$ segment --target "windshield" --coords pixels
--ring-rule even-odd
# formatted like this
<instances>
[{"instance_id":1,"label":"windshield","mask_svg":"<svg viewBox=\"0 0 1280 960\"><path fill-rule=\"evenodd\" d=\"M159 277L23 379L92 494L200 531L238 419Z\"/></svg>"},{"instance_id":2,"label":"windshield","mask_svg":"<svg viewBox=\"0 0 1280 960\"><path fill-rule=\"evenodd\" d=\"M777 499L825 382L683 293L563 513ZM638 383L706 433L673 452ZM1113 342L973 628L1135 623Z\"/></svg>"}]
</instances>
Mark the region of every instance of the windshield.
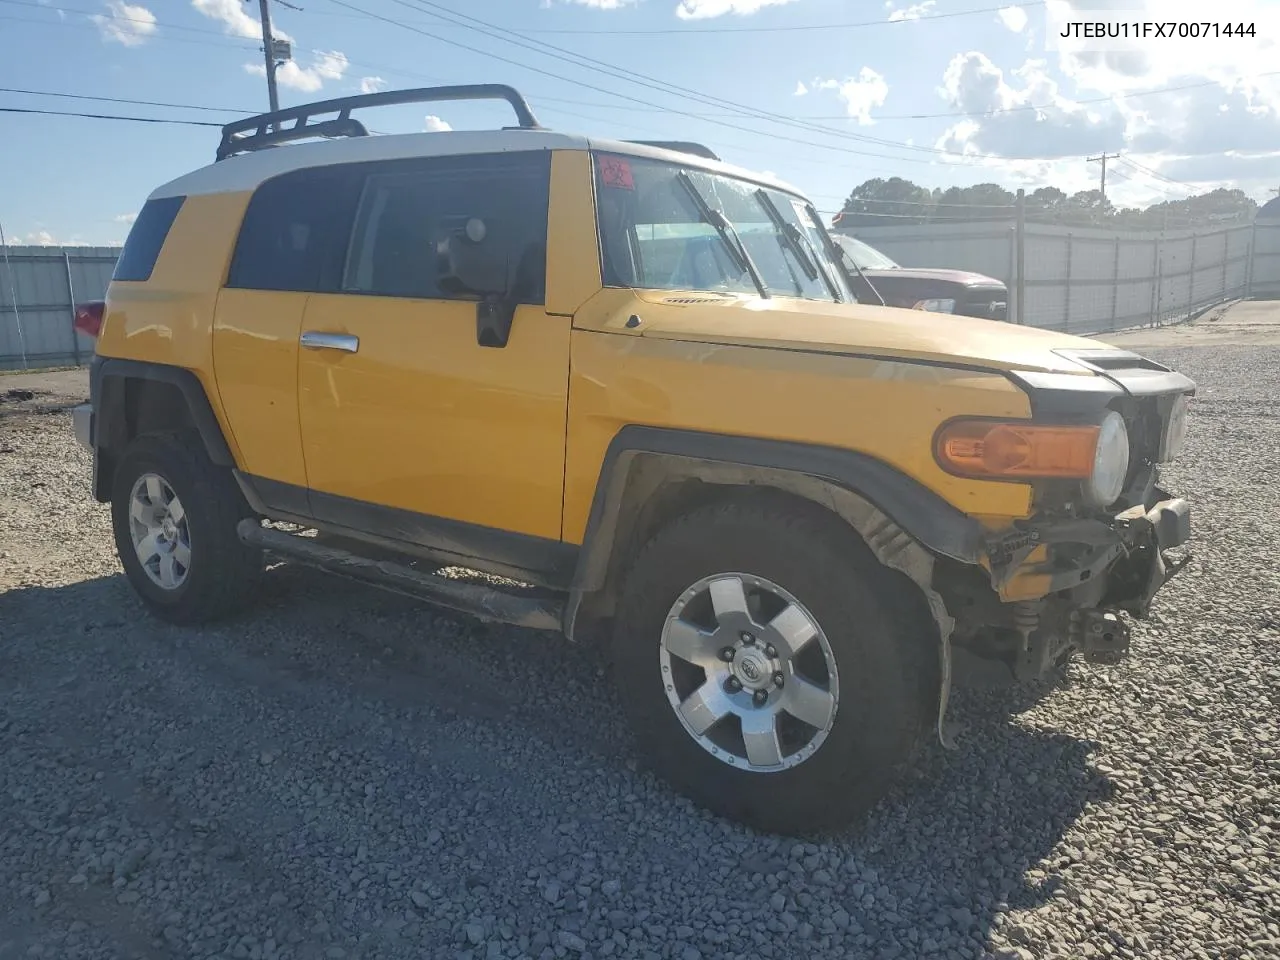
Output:
<instances>
[{"instance_id":1,"label":"windshield","mask_svg":"<svg viewBox=\"0 0 1280 960\"><path fill-rule=\"evenodd\" d=\"M663 161L609 154L595 155L599 231L605 285L649 289L682 290L853 302L842 267L836 263L831 241L808 204L800 197L743 180Z\"/></svg>"},{"instance_id":2,"label":"windshield","mask_svg":"<svg viewBox=\"0 0 1280 960\"><path fill-rule=\"evenodd\" d=\"M835 234L834 238L858 267L864 270L877 270L900 269L900 265L879 251L865 243L851 236L844 234Z\"/></svg>"}]
</instances>

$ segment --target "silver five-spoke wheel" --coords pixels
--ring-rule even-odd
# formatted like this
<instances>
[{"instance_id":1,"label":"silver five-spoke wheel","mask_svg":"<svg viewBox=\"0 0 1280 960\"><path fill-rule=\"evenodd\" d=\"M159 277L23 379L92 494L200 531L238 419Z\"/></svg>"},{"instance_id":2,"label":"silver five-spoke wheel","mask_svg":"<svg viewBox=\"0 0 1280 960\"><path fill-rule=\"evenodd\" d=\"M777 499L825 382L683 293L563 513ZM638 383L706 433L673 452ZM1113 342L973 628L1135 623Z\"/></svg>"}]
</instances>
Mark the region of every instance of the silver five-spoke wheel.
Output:
<instances>
[{"instance_id":1,"label":"silver five-spoke wheel","mask_svg":"<svg viewBox=\"0 0 1280 960\"><path fill-rule=\"evenodd\" d=\"M669 612L662 633L660 654L662 675L668 699L682 725L701 747L727 764L753 772L768 773L792 768L814 755L832 727L839 704L838 674L830 643L812 614L786 590L765 578L736 573L725 573L703 578L681 594Z\"/></svg>"},{"instance_id":2,"label":"silver five-spoke wheel","mask_svg":"<svg viewBox=\"0 0 1280 960\"><path fill-rule=\"evenodd\" d=\"M132 543L142 569L155 584L166 590L175 590L185 582L191 562L191 544L189 527L184 509L170 484L162 477L154 473L146 473L138 477L132 488L129 504L129 524Z\"/></svg>"}]
</instances>

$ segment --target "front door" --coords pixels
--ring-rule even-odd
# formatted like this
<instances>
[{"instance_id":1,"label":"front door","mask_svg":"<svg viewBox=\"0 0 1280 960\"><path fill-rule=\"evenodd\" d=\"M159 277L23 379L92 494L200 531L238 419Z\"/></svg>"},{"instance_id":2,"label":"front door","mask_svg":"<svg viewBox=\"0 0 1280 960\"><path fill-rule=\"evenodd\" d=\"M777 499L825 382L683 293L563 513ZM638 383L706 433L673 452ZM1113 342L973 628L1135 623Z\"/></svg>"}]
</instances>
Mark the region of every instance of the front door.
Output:
<instances>
[{"instance_id":1,"label":"front door","mask_svg":"<svg viewBox=\"0 0 1280 960\"><path fill-rule=\"evenodd\" d=\"M366 180L347 253L340 292L312 294L303 315L298 381L300 422L311 505L317 519L409 541L434 542L466 556L472 544L511 533L555 542L560 538L571 318L547 314L544 304L550 153L531 152L400 161L372 170ZM478 344L475 299L440 282L438 243L453 232L477 229L480 221L493 249L507 252L511 294L518 300L509 340L503 348Z\"/></svg>"}]
</instances>

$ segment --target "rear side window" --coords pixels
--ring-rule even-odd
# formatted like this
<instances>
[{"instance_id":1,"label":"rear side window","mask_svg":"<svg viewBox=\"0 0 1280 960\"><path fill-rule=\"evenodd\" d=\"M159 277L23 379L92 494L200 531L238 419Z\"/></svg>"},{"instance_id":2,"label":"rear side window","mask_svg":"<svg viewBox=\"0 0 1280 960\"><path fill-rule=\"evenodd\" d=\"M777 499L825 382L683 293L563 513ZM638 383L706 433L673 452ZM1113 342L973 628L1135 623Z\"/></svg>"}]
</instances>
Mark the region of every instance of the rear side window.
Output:
<instances>
[{"instance_id":1,"label":"rear side window","mask_svg":"<svg viewBox=\"0 0 1280 960\"><path fill-rule=\"evenodd\" d=\"M482 220L488 235L499 241L494 248L507 258L511 295L518 303L541 304L545 301L546 248L551 154L538 152L436 158L383 166L369 172L346 266L344 290L353 293L424 299L469 299L439 286L438 254L440 243L475 219Z\"/></svg>"},{"instance_id":2,"label":"rear side window","mask_svg":"<svg viewBox=\"0 0 1280 960\"><path fill-rule=\"evenodd\" d=\"M184 195L148 200L139 213L131 229L116 265L112 279L116 281L149 281L160 252L185 198Z\"/></svg>"},{"instance_id":3,"label":"rear side window","mask_svg":"<svg viewBox=\"0 0 1280 960\"><path fill-rule=\"evenodd\" d=\"M227 286L234 288L306 292L333 292L339 289L342 266L362 178L352 167L327 167L299 171L269 180L256 191L246 211L231 264Z\"/></svg>"}]
</instances>

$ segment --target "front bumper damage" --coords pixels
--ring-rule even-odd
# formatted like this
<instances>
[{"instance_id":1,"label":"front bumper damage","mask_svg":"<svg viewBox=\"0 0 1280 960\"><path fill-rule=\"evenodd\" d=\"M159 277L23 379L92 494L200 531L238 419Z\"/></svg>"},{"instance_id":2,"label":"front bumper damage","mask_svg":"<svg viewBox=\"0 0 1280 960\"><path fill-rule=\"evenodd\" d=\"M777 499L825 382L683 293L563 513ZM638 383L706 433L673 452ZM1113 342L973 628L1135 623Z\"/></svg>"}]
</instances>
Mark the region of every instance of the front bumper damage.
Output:
<instances>
[{"instance_id":1,"label":"front bumper damage","mask_svg":"<svg viewBox=\"0 0 1280 960\"><path fill-rule=\"evenodd\" d=\"M1038 679L1077 651L1090 661L1111 662L1127 654L1130 632L1120 613L1146 620L1157 592L1190 562L1190 554L1175 559L1169 551L1187 544L1191 535L1191 504L1155 488L1150 503L1125 510L1108 521L1080 519L1049 520L1027 526L988 545L991 581L1006 612L1005 625L1013 647L1007 660L1017 680Z\"/></svg>"}]
</instances>

